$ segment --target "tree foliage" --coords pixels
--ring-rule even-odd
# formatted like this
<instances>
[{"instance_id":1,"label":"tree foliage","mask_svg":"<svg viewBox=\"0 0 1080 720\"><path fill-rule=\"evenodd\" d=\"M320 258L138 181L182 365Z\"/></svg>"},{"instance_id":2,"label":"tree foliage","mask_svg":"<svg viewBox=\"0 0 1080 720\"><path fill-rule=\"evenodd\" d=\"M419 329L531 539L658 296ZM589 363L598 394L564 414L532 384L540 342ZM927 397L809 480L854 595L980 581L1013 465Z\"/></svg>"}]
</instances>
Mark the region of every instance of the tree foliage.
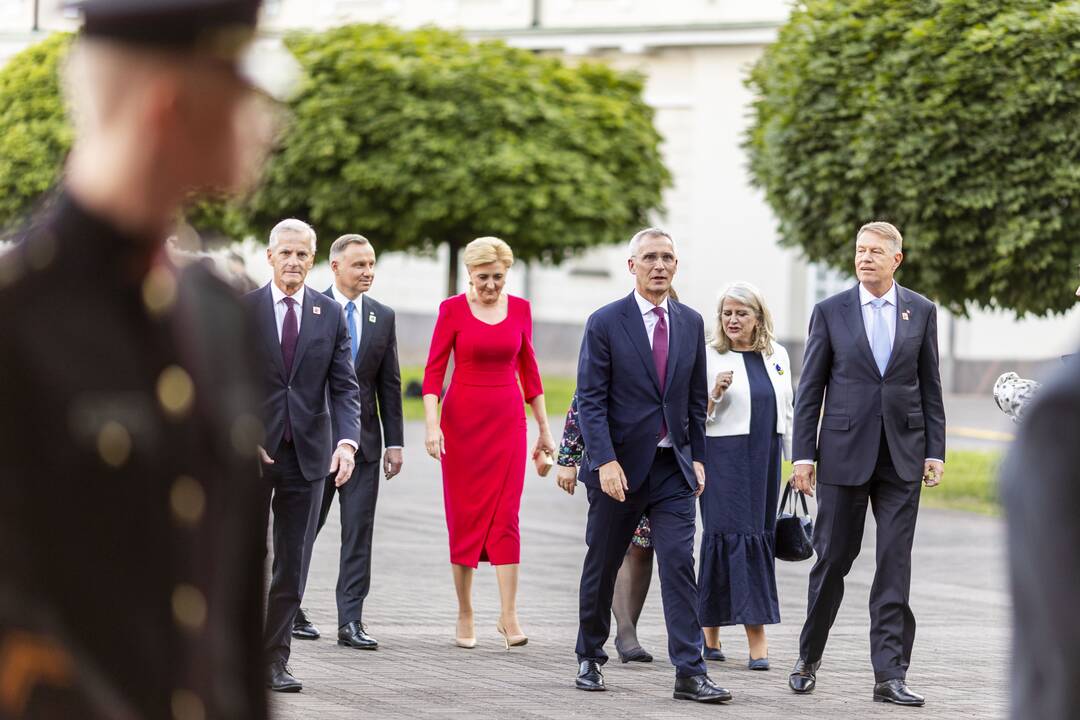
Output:
<instances>
[{"instance_id":1,"label":"tree foliage","mask_svg":"<svg viewBox=\"0 0 1080 720\"><path fill-rule=\"evenodd\" d=\"M369 235L381 249L430 249L449 242L453 277L457 249L477 236L496 235L508 240L519 257L560 261L569 253L591 246L625 240L659 205L670 176L662 163L652 110L642 99L643 78L591 62L575 66L496 42L470 43L459 34L431 28L405 32L379 25L357 25L291 36L287 43L306 71L306 84L291 105L292 119L287 140L271 161L263 185L241 210L248 227L263 232L279 218L293 216L309 219L325 239L352 231Z\"/></svg>"},{"instance_id":2,"label":"tree foliage","mask_svg":"<svg viewBox=\"0 0 1080 720\"><path fill-rule=\"evenodd\" d=\"M23 219L27 212L56 181L61 171L63 160L71 145L72 137L60 91L59 67L70 43L71 35L57 33L17 54L0 71L0 227L12 227Z\"/></svg>"},{"instance_id":3,"label":"tree foliage","mask_svg":"<svg viewBox=\"0 0 1080 720\"><path fill-rule=\"evenodd\" d=\"M752 71L749 84L758 95L747 140L752 176L778 217L783 243L802 248L810 258L851 270L854 230L869 219L890 219L904 231L907 257L900 280L960 312L972 306L1005 308L1039 315L1070 309L1080 249L1080 2L1039 0L807 0L801 3Z\"/></svg>"}]
</instances>

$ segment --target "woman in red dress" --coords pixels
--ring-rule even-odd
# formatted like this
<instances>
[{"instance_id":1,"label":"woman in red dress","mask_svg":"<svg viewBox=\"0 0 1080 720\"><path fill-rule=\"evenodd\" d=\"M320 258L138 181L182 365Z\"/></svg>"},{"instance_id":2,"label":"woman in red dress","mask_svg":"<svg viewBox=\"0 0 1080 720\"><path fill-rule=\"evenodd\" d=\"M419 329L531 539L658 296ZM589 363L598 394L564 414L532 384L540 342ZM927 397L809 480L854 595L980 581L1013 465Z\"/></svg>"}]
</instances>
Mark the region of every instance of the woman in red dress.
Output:
<instances>
[{"instance_id":1,"label":"woman in red dress","mask_svg":"<svg viewBox=\"0 0 1080 720\"><path fill-rule=\"evenodd\" d=\"M502 293L514 257L509 246L498 238L478 238L465 247L463 259L470 276L470 292L443 301L435 327L423 384L427 452L441 463L452 569L459 608L456 636L458 646L472 649L476 644L471 597L473 571L483 559L495 566L502 608L497 628L508 648L528 642L518 622L516 607L520 538L518 517L526 464L526 420L521 396L531 405L540 435L532 456L535 461L545 452L549 457L556 451L547 418L542 385L532 343L531 313L528 301ZM450 352L456 361L450 385L444 397L440 424L438 407Z\"/></svg>"}]
</instances>

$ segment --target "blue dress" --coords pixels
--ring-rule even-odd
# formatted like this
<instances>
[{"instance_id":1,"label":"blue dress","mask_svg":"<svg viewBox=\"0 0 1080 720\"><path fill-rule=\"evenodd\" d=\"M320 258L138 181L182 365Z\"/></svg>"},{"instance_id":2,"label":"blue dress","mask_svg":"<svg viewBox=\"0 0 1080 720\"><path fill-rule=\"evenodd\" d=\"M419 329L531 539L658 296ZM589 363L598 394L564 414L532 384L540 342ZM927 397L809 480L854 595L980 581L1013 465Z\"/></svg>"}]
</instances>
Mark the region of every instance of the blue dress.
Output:
<instances>
[{"instance_id":1,"label":"blue dress","mask_svg":"<svg viewBox=\"0 0 1080 720\"><path fill-rule=\"evenodd\" d=\"M704 531L700 548L699 585L699 619L703 627L774 624L780 622L779 608L775 576L775 518L781 474L782 438L777 432L777 417L775 393L761 354L756 352L742 352L751 395L750 431L748 435L706 437L706 484L700 503Z\"/></svg>"}]
</instances>

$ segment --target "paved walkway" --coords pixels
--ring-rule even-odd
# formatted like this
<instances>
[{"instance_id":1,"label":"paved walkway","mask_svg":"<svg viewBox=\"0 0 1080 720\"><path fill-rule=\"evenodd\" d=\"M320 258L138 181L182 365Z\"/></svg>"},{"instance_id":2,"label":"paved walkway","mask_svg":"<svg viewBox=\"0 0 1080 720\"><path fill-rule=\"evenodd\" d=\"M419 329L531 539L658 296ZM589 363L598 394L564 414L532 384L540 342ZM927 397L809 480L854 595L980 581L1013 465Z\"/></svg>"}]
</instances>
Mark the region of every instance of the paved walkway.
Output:
<instances>
[{"instance_id":1,"label":"paved walkway","mask_svg":"<svg viewBox=\"0 0 1080 720\"><path fill-rule=\"evenodd\" d=\"M926 708L914 711L870 702L873 678L869 662L867 601L873 570L873 522L869 517L864 548L849 578L845 603L837 620L819 676L819 689L810 697L795 697L786 686L787 672L795 660L810 563L777 563L783 624L769 628L773 671L763 673L746 670L747 649L739 628L723 634L727 663L711 663L711 676L733 692L735 700L726 706L701 706L671 699L674 671L666 659L666 638L656 577L639 626L639 637L658 659L650 665L609 663L605 671L608 693L584 693L574 689L577 585L584 549L585 494L565 495L549 479L527 478L521 516L523 551L519 615L530 640L527 646L506 652L495 630L499 602L492 569L481 565L474 587L479 647L470 651L453 647L455 608L437 464L422 453L422 426L412 423L408 426L405 473L382 487L375 533L373 588L363 618L382 647L375 653L336 646L334 598L339 523L336 508L317 543L305 606L324 633L322 641L293 641L292 670L306 683L302 694L273 696L276 717L292 719L415 718L526 719L539 718L695 718L700 717L861 719L915 714L936 718L1004 718L1007 702L1003 687L1007 656L1009 603L1004 581L1001 520L951 511L925 510L921 516L915 546L912 603L919 625L909 682L929 699Z\"/></svg>"}]
</instances>

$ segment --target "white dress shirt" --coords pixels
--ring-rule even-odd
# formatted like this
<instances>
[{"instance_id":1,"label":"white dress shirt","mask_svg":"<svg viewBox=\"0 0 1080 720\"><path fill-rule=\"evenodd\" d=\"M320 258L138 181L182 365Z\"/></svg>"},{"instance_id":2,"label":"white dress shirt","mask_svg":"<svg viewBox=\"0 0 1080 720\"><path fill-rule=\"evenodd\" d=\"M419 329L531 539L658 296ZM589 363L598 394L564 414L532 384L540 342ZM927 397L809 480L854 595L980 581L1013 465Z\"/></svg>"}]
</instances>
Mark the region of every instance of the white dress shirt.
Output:
<instances>
[{"instance_id":1,"label":"white dress shirt","mask_svg":"<svg viewBox=\"0 0 1080 720\"><path fill-rule=\"evenodd\" d=\"M282 338L283 324L288 307L284 300L287 296L274 282L270 282L270 286L274 307L279 344ZM293 298L296 302L294 309L297 321L297 328L298 334L302 320L304 295L307 288L302 284L299 289L293 294L287 297Z\"/></svg>"},{"instance_id":2,"label":"white dress shirt","mask_svg":"<svg viewBox=\"0 0 1080 720\"><path fill-rule=\"evenodd\" d=\"M665 319L667 320L669 349L670 350L671 326L667 295L659 305L655 305L635 290L634 297L642 314L650 346L653 347L655 330L660 318L653 311L655 307L661 307L664 311ZM670 432L658 442L657 447L673 447Z\"/></svg>"},{"instance_id":3,"label":"white dress shirt","mask_svg":"<svg viewBox=\"0 0 1080 720\"><path fill-rule=\"evenodd\" d=\"M297 322L298 337L303 315L303 305L306 286L302 285L294 294L287 296L275 283L271 281L270 288L274 305L275 317L279 343L282 341L283 324L288 307L284 301L285 297L292 297L296 302L294 312ZM353 448L354 452L358 449L358 443L348 439L343 439L338 442L338 446L345 444Z\"/></svg>"},{"instance_id":4,"label":"white dress shirt","mask_svg":"<svg viewBox=\"0 0 1080 720\"><path fill-rule=\"evenodd\" d=\"M898 306L896 284L892 283L889 290L881 297L885 300L885 304L879 316L885 321L890 350L894 347ZM876 297L860 283L859 290L863 321L867 339L873 338L876 329L875 324L879 315L871 303Z\"/></svg>"},{"instance_id":5,"label":"white dress shirt","mask_svg":"<svg viewBox=\"0 0 1080 720\"><path fill-rule=\"evenodd\" d=\"M898 309L896 285L894 281L888 290L882 297L886 302L880 314L886 324L888 330L887 335L890 340L890 352L895 346L895 337ZM871 303L877 297L860 282L859 292L862 315L867 342L873 337L878 314ZM814 461L809 459L795 460L794 465L808 464L813 465ZM943 459L933 458L925 458L926 462L932 460L943 463Z\"/></svg>"},{"instance_id":6,"label":"white dress shirt","mask_svg":"<svg viewBox=\"0 0 1080 720\"><path fill-rule=\"evenodd\" d=\"M357 334L357 347L359 347L363 333L362 301L364 297L364 293L359 294L355 299L350 299L335 285L331 290L332 296L341 306L345 313L346 323L346 327L348 327L348 314L345 306L350 302L355 304L354 317Z\"/></svg>"},{"instance_id":7,"label":"white dress shirt","mask_svg":"<svg viewBox=\"0 0 1080 720\"><path fill-rule=\"evenodd\" d=\"M345 307L347 303L353 302L355 306L354 314L357 333L357 345L358 349L363 334L362 301L364 297L364 293L359 294L355 299L349 299L336 285L331 288L331 294L334 300L339 303L346 314L346 325L348 328L347 313ZM396 449L402 449L402 446L386 446L385 450Z\"/></svg>"}]
</instances>

